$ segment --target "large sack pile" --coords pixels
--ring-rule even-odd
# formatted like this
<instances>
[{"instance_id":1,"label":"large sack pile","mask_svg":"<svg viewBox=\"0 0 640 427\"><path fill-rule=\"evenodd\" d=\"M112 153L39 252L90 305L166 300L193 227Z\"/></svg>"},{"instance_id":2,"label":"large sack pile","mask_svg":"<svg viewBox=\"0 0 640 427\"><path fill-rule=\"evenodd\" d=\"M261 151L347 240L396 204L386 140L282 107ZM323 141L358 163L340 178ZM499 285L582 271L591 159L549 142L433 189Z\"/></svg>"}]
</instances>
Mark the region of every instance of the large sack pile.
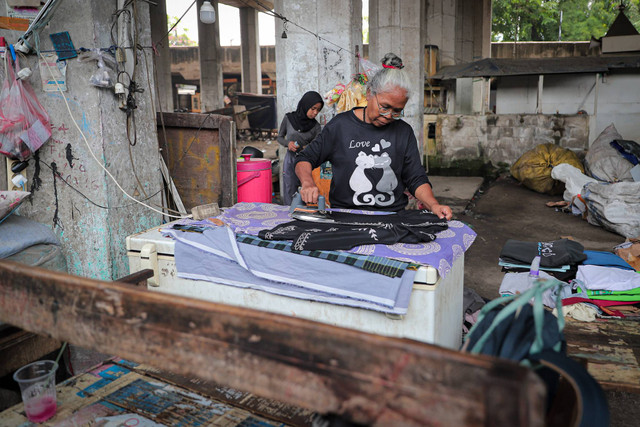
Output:
<instances>
[{"instance_id":1,"label":"large sack pile","mask_svg":"<svg viewBox=\"0 0 640 427\"><path fill-rule=\"evenodd\" d=\"M530 189L543 193L554 195L564 192L563 199L571 204L574 214L583 214L591 224L598 225L629 238L640 237L640 170L640 145L633 141L624 140L612 123L594 140L585 158L584 168L578 157L571 151L552 144L540 145L522 155L511 167L512 175Z\"/></svg>"}]
</instances>

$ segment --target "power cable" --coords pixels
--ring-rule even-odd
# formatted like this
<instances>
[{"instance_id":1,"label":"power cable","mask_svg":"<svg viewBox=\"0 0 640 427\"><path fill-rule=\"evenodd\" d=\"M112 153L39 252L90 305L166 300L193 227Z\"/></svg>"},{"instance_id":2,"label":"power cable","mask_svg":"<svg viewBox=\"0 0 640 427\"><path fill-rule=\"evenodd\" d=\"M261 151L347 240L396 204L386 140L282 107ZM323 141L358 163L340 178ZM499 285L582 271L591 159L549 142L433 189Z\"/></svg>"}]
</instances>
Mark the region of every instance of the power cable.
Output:
<instances>
[{"instance_id":1,"label":"power cable","mask_svg":"<svg viewBox=\"0 0 640 427\"><path fill-rule=\"evenodd\" d=\"M299 28L302 30L307 32L314 36L319 40L330 44L338 48L345 51L350 53L355 56L356 53L347 48L345 48L327 39L322 37L316 33L300 25L295 22L290 20L283 15L271 10L263 4L258 0L254 0L258 5L263 8L262 12L268 15L282 20L284 25L287 23ZM245 0L240 1L249 7L251 7L249 3Z\"/></svg>"},{"instance_id":2,"label":"power cable","mask_svg":"<svg viewBox=\"0 0 640 427\"><path fill-rule=\"evenodd\" d=\"M95 206L99 208L107 210L114 209L118 209L130 207L135 205L135 203L130 203L126 205L117 206L113 207L103 206L95 202L71 184L66 180L65 180L60 172L56 171L48 164L44 162L40 162L54 172L55 176L63 182L73 190L79 194L90 203ZM157 192L147 197L144 201L148 200L161 192L163 190L158 190Z\"/></svg>"},{"instance_id":3,"label":"power cable","mask_svg":"<svg viewBox=\"0 0 640 427\"><path fill-rule=\"evenodd\" d=\"M168 31L165 35L154 43L152 47L155 51L156 50L156 46L161 43L166 39L167 39L175 27L179 24L186 14L187 14L197 1L198 0L194 0L181 16L176 22Z\"/></svg>"}]
</instances>

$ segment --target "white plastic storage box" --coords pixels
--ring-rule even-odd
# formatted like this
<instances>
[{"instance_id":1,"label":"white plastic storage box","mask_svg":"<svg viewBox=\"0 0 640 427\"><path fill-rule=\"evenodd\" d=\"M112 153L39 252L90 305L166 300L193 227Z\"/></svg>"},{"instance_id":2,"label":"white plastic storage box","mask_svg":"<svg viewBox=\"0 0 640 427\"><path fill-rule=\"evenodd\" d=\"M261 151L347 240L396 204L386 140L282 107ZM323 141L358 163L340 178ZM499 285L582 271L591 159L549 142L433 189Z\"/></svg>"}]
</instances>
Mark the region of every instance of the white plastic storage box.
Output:
<instances>
[{"instance_id":1,"label":"white plastic storage box","mask_svg":"<svg viewBox=\"0 0 640 427\"><path fill-rule=\"evenodd\" d=\"M176 269L174 259L174 242L171 238L162 236L158 227L126 237L126 244L128 252L130 274L148 268L154 269L154 277L148 281L148 289L182 296L298 317L342 327L388 336L407 338L455 349L460 347L462 334L463 304L464 256L460 256L454 263L446 278L440 279L436 269L430 266L421 266L416 275L408 313L402 316L386 314L366 309L355 308L276 295L257 290L236 287L204 281L180 278Z\"/></svg>"}]
</instances>

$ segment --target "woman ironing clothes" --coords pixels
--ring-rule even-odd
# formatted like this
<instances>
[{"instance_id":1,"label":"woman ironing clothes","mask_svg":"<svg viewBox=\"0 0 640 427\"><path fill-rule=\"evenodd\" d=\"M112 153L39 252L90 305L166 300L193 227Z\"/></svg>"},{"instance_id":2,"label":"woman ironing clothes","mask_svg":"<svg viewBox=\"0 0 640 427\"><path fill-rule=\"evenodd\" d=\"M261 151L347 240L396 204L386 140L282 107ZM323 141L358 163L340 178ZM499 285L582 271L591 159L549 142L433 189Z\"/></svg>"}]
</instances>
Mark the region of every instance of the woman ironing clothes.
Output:
<instances>
[{"instance_id":1,"label":"woman ironing clothes","mask_svg":"<svg viewBox=\"0 0 640 427\"><path fill-rule=\"evenodd\" d=\"M439 218L452 219L451 207L439 203L433 194L430 182L421 163L416 139L411 126L402 120L404 109L410 95L410 83L401 61L395 54L389 53L382 59L383 67L367 83L367 106L339 114L330 121L318 136L296 158L296 173L302 185L301 196L305 203L317 203L319 191L313 180L311 170L328 160L333 166L333 176L329 196L332 208L352 208L368 210L401 211L407 206L408 199L404 192L405 188Z\"/></svg>"}]
</instances>

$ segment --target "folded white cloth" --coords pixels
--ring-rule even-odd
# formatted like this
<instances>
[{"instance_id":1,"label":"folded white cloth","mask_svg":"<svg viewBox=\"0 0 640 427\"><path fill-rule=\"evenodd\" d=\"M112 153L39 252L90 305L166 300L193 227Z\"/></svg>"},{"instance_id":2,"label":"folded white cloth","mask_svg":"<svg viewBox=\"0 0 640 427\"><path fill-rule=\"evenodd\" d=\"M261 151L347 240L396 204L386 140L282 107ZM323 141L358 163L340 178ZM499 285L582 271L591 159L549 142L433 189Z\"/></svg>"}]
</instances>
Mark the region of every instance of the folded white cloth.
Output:
<instances>
[{"instance_id":1,"label":"folded white cloth","mask_svg":"<svg viewBox=\"0 0 640 427\"><path fill-rule=\"evenodd\" d=\"M577 272L576 279L585 288L589 290L598 290L621 291L634 289L640 287L640 274L632 270L628 270L612 267L607 267L592 265L580 265Z\"/></svg>"}]
</instances>

